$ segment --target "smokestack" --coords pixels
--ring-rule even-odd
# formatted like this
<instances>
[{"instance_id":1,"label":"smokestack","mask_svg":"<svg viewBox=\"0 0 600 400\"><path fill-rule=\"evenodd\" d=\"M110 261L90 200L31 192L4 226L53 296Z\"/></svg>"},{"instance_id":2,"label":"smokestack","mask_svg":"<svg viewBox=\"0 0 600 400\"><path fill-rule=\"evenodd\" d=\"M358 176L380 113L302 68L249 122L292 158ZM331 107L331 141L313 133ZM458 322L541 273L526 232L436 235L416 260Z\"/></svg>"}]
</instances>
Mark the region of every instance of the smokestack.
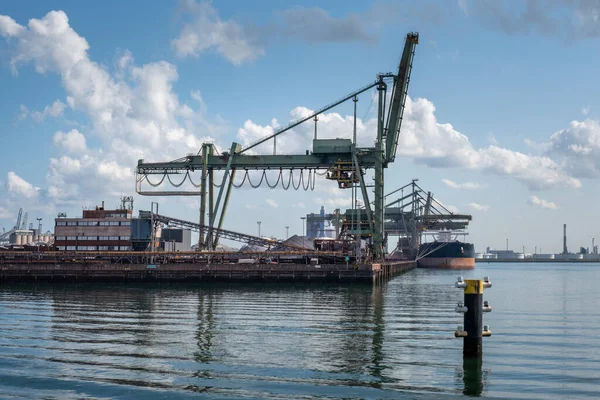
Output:
<instances>
[{"instance_id":1,"label":"smokestack","mask_svg":"<svg viewBox=\"0 0 600 400\"><path fill-rule=\"evenodd\" d=\"M563 254L568 254L567 245L567 241L566 224L564 224L563 229Z\"/></svg>"}]
</instances>

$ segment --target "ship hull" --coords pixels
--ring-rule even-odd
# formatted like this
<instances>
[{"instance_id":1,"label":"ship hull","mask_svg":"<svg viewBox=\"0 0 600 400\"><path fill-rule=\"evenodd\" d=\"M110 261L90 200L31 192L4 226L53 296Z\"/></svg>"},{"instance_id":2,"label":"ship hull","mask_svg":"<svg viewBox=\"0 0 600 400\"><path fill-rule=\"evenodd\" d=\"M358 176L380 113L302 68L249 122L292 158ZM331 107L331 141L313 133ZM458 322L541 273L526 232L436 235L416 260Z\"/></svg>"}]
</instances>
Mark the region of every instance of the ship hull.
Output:
<instances>
[{"instance_id":1,"label":"ship hull","mask_svg":"<svg viewBox=\"0 0 600 400\"><path fill-rule=\"evenodd\" d=\"M436 257L432 258L428 257L426 258L418 259L418 267L423 268L453 269L475 269L475 258L470 258Z\"/></svg>"},{"instance_id":2,"label":"ship hull","mask_svg":"<svg viewBox=\"0 0 600 400\"><path fill-rule=\"evenodd\" d=\"M475 268L474 248L473 244L456 241L454 242L444 243L434 242L422 244L419 249L419 254L425 255L417 260L418 267L425 268L452 269L471 269Z\"/></svg>"}]
</instances>

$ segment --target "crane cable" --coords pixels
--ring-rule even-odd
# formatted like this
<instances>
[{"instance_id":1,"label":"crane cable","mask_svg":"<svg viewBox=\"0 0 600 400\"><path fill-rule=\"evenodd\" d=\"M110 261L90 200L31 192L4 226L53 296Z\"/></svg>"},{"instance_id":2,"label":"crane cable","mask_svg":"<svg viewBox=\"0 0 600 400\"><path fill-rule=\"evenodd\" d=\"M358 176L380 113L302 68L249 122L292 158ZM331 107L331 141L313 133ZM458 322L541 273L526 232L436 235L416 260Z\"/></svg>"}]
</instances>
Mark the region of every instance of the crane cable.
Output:
<instances>
[{"instance_id":1,"label":"crane cable","mask_svg":"<svg viewBox=\"0 0 600 400\"><path fill-rule=\"evenodd\" d=\"M280 169L275 182L270 182L266 170L263 171L258 182L253 182L250 176L250 171L246 169L242 180L239 184L234 182L231 184L236 188L241 188L247 181L252 188L259 188L264 181L270 189L275 189L280 185L285 190L293 189L299 191L301 187L305 191L309 190L313 191L316 185L316 175L323 176L328 172L318 173L317 170L309 169L307 175L302 169L297 179L294 176L294 170L290 170L287 179L287 184L285 181L283 169ZM194 187L198 188L202 185L194 182L188 170L180 182L174 182L169 173L164 173L161 179L157 182L152 182L149 177L149 174L145 174L138 178L138 183L142 183L145 179L151 187L158 187L166 180L174 187L180 187L188 180ZM213 182L213 186L220 189L223 185ZM228 174L229 179L233 178L230 171Z\"/></svg>"},{"instance_id":2,"label":"crane cable","mask_svg":"<svg viewBox=\"0 0 600 400\"><path fill-rule=\"evenodd\" d=\"M249 170L245 170L243 178L240 183L231 183L236 188L241 188L247 180L252 188L257 188L261 186L264 181L270 189L276 189L281 183L281 187L287 191L290 187L297 191L301 188L306 191L310 190L312 191L316 186L316 177L317 173L316 170L308 169L308 174L306 175L303 170L300 171L300 175L296 180L292 169L287 177L287 183L282 169L280 169L275 182L273 184L269 179L266 170L262 172L258 183L252 181ZM223 186L213 181L213 185L219 189ZM229 179L231 179L231 173L228 173ZM318 175L322 176L325 174L320 174Z\"/></svg>"}]
</instances>

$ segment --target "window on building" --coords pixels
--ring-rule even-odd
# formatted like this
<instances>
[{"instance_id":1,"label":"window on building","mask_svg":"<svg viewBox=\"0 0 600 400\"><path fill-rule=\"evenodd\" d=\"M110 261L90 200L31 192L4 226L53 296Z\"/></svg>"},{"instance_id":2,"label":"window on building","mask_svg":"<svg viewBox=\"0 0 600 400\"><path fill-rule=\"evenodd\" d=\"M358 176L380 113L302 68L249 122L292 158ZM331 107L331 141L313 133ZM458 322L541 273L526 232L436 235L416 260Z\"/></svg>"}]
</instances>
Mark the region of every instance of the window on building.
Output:
<instances>
[{"instance_id":1,"label":"window on building","mask_svg":"<svg viewBox=\"0 0 600 400\"><path fill-rule=\"evenodd\" d=\"M108 251L109 247L110 246L98 246L98 250L101 251Z\"/></svg>"},{"instance_id":2,"label":"window on building","mask_svg":"<svg viewBox=\"0 0 600 400\"><path fill-rule=\"evenodd\" d=\"M100 236L98 240L109 240L109 236Z\"/></svg>"},{"instance_id":3,"label":"window on building","mask_svg":"<svg viewBox=\"0 0 600 400\"><path fill-rule=\"evenodd\" d=\"M77 248L74 246L66 246L66 250L69 251L73 251Z\"/></svg>"},{"instance_id":4,"label":"window on building","mask_svg":"<svg viewBox=\"0 0 600 400\"><path fill-rule=\"evenodd\" d=\"M129 221L123 221L119 224L122 226L130 226L131 224L131 222Z\"/></svg>"},{"instance_id":5,"label":"window on building","mask_svg":"<svg viewBox=\"0 0 600 400\"><path fill-rule=\"evenodd\" d=\"M68 226L77 226L77 221L67 221L66 224Z\"/></svg>"},{"instance_id":6,"label":"window on building","mask_svg":"<svg viewBox=\"0 0 600 400\"><path fill-rule=\"evenodd\" d=\"M130 239L130 237L128 236L120 236L120 240L125 241L131 240Z\"/></svg>"},{"instance_id":7,"label":"window on building","mask_svg":"<svg viewBox=\"0 0 600 400\"><path fill-rule=\"evenodd\" d=\"M110 226L119 226L119 221L110 221Z\"/></svg>"},{"instance_id":8,"label":"window on building","mask_svg":"<svg viewBox=\"0 0 600 400\"><path fill-rule=\"evenodd\" d=\"M82 236L78 238L78 240L83 241L96 241L97 239L97 237L95 236Z\"/></svg>"},{"instance_id":9,"label":"window on building","mask_svg":"<svg viewBox=\"0 0 600 400\"><path fill-rule=\"evenodd\" d=\"M120 250L123 251L127 251L129 250L129 246L120 246Z\"/></svg>"},{"instance_id":10,"label":"window on building","mask_svg":"<svg viewBox=\"0 0 600 400\"><path fill-rule=\"evenodd\" d=\"M117 241L119 240L119 236L111 236L110 235L109 240Z\"/></svg>"},{"instance_id":11,"label":"window on building","mask_svg":"<svg viewBox=\"0 0 600 400\"><path fill-rule=\"evenodd\" d=\"M109 226L110 224L110 222L108 221L100 221L99 224L101 226Z\"/></svg>"},{"instance_id":12,"label":"window on building","mask_svg":"<svg viewBox=\"0 0 600 400\"><path fill-rule=\"evenodd\" d=\"M75 236L68 236L67 235L66 240L77 240L77 237Z\"/></svg>"},{"instance_id":13,"label":"window on building","mask_svg":"<svg viewBox=\"0 0 600 400\"><path fill-rule=\"evenodd\" d=\"M67 221L57 221L56 224L56 226L65 226L67 225L66 222Z\"/></svg>"},{"instance_id":14,"label":"window on building","mask_svg":"<svg viewBox=\"0 0 600 400\"><path fill-rule=\"evenodd\" d=\"M64 251L66 248L66 246L57 246L57 249L60 251Z\"/></svg>"},{"instance_id":15,"label":"window on building","mask_svg":"<svg viewBox=\"0 0 600 400\"><path fill-rule=\"evenodd\" d=\"M64 236L57 236L56 235L55 240L66 240L66 237Z\"/></svg>"}]
</instances>

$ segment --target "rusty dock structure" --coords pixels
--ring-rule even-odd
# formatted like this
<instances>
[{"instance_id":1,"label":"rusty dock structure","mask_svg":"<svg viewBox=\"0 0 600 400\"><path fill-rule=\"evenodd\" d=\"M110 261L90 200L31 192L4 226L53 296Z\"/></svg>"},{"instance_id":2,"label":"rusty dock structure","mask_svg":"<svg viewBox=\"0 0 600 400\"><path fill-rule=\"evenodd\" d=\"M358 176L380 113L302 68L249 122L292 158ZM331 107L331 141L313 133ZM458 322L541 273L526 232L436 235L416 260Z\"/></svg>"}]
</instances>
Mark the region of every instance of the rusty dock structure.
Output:
<instances>
[{"instance_id":1,"label":"rusty dock structure","mask_svg":"<svg viewBox=\"0 0 600 400\"><path fill-rule=\"evenodd\" d=\"M325 281L358 282L378 284L415 268L417 264L413 261L388 261L380 263L368 263L330 262L331 258L320 261L321 254L315 253L298 257L295 262L280 262L282 254L289 257L289 251L284 254L270 253L231 253L227 254L215 252L209 254L189 253L168 253L114 252L109 253L87 252L76 252L70 253L49 251L45 252L0 252L0 282L13 281L31 281L90 280L181 281L248 280ZM238 257L236 261L232 256Z\"/></svg>"}]
</instances>

